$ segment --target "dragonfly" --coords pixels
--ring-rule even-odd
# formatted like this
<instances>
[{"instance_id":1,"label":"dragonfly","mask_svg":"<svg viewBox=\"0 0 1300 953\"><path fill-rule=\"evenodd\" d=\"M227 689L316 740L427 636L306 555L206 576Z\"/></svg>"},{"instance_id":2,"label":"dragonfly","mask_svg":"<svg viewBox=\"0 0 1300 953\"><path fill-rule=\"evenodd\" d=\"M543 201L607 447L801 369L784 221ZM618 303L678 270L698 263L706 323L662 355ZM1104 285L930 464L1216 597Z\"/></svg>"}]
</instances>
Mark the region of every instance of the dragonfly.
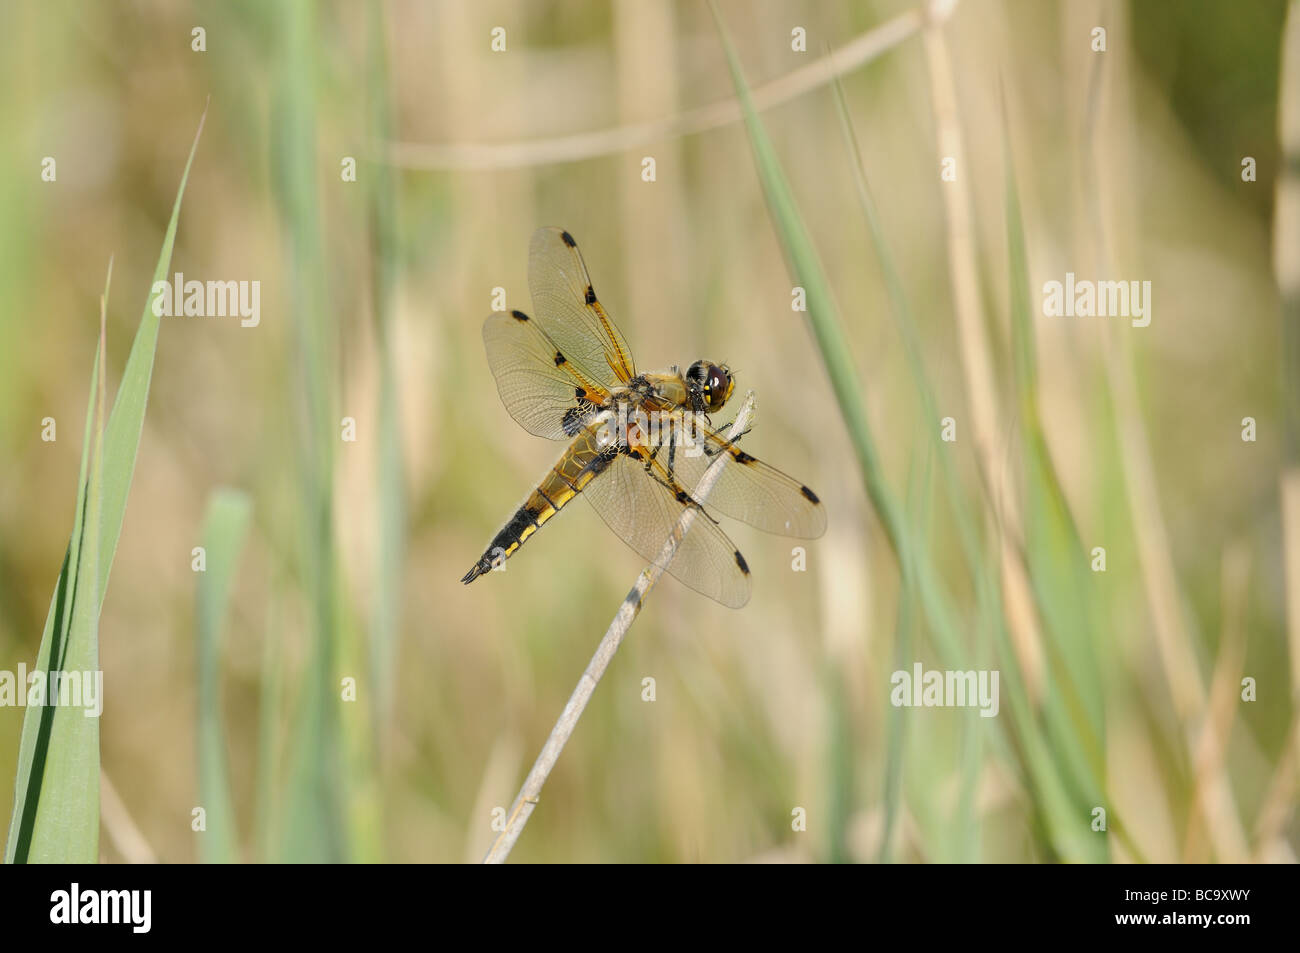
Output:
<instances>
[{"instance_id":1,"label":"dragonfly","mask_svg":"<svg viewBox=\"0 0 1300 953\"><path fill-rule=\"evenodd\" d=\"M529 433L568 444L556 463L538 482L461 580L467 584L499 567L568 503L582 495L615 534L650 563L658 563L664 544L688 507L700 510L665 569L684 584L726 606L740 608L748 601L752 586L749 565L711 513L715 511L768 532L810 540L824 534L826 509L810 487L761 461L737 446L743 433L730 440L711 423L733 394L736 379L725 362L696 361L683 373L677 365L661 373L638 373L626 340L599 301L575 239L561 228L545 227L534 232L529 251L529 284L535 314L515 310L494 312L484 321L483 336L489 365L506 411ZM704 472L722 453L729 456L705 502L691 495Z\"/></svg>"}]
</instances>

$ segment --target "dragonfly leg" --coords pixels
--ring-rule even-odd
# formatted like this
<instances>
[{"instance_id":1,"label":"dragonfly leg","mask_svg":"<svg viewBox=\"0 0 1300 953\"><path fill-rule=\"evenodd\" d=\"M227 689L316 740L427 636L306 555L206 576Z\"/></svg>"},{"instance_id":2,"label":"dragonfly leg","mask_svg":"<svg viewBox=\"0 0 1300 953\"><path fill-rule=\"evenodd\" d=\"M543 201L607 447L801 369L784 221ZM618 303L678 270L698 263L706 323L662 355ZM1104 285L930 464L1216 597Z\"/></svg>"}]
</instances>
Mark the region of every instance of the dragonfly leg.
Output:
<instances>
[{"instance_id":1,"label":"dragonfly leg","mask_svg":"<svg viewBox=\"0 0 1300 953\"><path fill-rule=\"evenodd\" d=\"M728 445L737 444L746 435L752 431L752 425L728 441ZM711 448L705 446L704 451L707 456L713 457L719 452L719 448ZM730 423L717 428L717 432L721 434L729 430L732 424Z\"/></svg>"},{"instance_id":2,"label":"dragonfly leg","mask_svg":"<svg viewBox=\"0 0 1300 953\"><path fill-rule=\"evenodd\" d=\"M649 475L673 494L676 499L684 505L695 508L716 525L722 525L691 494L680 485L671 471L665 471L655 460L659 448L646 455L645 469ZM633 451L629 453L636 459L640 459L641 455Z\"/></svg>"}]
</instances>

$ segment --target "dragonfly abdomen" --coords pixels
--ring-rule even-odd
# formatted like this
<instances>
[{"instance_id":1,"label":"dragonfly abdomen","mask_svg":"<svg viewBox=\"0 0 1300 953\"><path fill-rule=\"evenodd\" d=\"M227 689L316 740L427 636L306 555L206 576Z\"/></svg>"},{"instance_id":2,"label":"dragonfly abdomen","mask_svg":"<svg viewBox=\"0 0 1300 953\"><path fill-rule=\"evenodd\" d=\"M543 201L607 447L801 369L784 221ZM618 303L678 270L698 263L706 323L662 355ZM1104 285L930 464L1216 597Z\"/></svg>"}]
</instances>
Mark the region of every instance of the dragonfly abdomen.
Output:
<instances>
[{"instance_id":1,"label":"dragonfly abdomen","mask_svg":"<svg viewBox=\"0 0 1300 953\"><path fill-rule=\"evenodd\" d=\"M503 527L498 532L483 554L461 580L466 584L499 566L512 555L543 525L579 493L593 479L607 468L612 457L612 451L601 449L593 428L584 428L556 464L551 468Z\"/></svg>"}]
</instances>

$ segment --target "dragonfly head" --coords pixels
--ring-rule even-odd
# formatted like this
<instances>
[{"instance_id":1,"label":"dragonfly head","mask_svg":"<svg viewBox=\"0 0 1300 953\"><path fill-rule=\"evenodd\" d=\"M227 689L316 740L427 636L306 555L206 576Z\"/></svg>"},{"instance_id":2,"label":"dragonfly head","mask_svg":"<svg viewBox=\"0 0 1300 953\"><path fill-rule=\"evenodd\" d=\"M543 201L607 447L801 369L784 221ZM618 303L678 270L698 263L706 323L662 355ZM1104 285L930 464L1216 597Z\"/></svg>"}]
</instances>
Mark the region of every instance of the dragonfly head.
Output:
<instances>
[{"instance_id":1,"label":"dragonfly head","mask_svg":"<svg viewBox=\"0 0 1300 953\"><path fill-rule=\"evenodd\" d=\"M716 364L705 361L698 361L690 366L685 377L688 392L694 412L709 414L719 412L730 398L734 389L734 380L726 364Z\"/></svg>"}]
</instances>

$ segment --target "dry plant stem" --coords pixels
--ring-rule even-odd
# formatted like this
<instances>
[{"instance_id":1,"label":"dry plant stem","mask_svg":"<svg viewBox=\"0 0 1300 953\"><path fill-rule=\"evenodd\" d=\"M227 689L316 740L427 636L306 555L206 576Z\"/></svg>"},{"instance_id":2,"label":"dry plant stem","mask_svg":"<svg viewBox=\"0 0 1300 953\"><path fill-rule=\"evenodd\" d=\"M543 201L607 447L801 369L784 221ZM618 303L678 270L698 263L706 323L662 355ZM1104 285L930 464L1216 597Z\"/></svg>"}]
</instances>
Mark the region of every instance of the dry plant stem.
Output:
<instances>
[{"instance_id":1,"label":"dry plant stem","mask_svg":"<svg viewBox=\"0 0 1300 953\"><path fill-rule=\"evenodd\" d=\"M1252 860L1257 863L1274 862L1295 863L1294 856L1283 832L1296 810L1295 792L1300 779L1297 769L1297 753L1300 749L1300 718L1293 718L1270 784L1257 815L1254 831L1255 846Z\"/></svg>"},{"instance_id":2,"label":"dry plant stem","mask_svg":"<svg viewBox=\"0 0 1300 953\"><path fill-rule=\"evenodd\" d=\"M1274 861L1278 858L1271 854L1278 848L1289 851L1283 832L1296 810L1296 791L1300 784L1300 469L1293 465L1280 476L1282 507L1282 546L1284 554L1287 608L1287 627L1291 657L1292 720L1268 789L1258 813L1254 833L1256 862ZM1300 202L1300 183L1296 183L1297 198Z\"/></svg>"},{"instance_id":3,"label":"dry plant stem","mask_svg":"<svg viewBox=\"0 0 1300 953\"><path fill-rule=\"evenodd\" d=\"M1193 754L1194 784L1191 808L1182 861L1204 863L1211 859L1204 852L1207 838L1218 862L1241 864L1249 860L1247 836L1236 811L1226 764L1226 756L1236 712L1238 687L1245 658L1246 642L1246 606L1249 577L1250 553L1244 542L1237 541L1224 548L1222 570L1222 631L1218 656L1209 690L1208 707L1197 730L1189 730L1188 745Z\"/></svg>"},{"instance_id":4,"label":"dry plant stem","mask_svg":"<svg viewBox=\"0 0 1300 953\"><path fill-rule=\"evenodd\" d=\"M1131 347L1121 334L1113 337L1107 359L1107 369L1117 407L1117 423L1122 451L1121 458L1130 509L1133 515L1142 573L1150 604L1157 645L1178 717L1185 725L1198 718L1205 705L1205 685L1191 648L1190 636L1184 623L1170 544L1160 512L1160 496L1145 425L1139 415L1139 403Z\"/></svg>"},{"instance_id":5,"label":"dry plant stem","mask_svg":"<svg viewBox=\"0 0 1300 953\"><path fill-rule=\"evenodd\" d=\"M1131 335L1124 333L1109 333L1105 350L1105 370L1113 399L1125 493L1132 518L1142 576L1148 600L1158 650L1177 716L1184 728L1197 722L1205 707L1206 688L1193 651L1191 637L1182 614L1182 604L1170 544L1162 515L1159 485L1139 398ZM1092 238L1101 270L1108 274L1118 274L1117 237L1122 234L1116 210L1137 204L1128 185L1133 181L1126 166L1117 174L1113 157L1124 153L1115 147L1113 128L1123 115L1104 125L1101 105L1093 107L1084 135L1086 181L1096 209ZM1093 101L1099 105L1104 98L1098 90ZM1099 71L1095 81L1101 83L1107 74Z\"/></svg>"},{"instance_id":6,"label":"dry plant stem","mask_svg":"<svg viewBox=\"0 0 1300 953\"><path fill-rule=\"evenodd\" d=\"M106 772L101 767L100 776L100 794L103 826L114 846L126 861L133 864L157 864L157 856L133 819Z\"/></svg>"},{"instance_id":7,"label":"dry plant stem","mask_svg":"<svg viewBox=\"0 0 1300 953\"><path fill-rule=\"evenodd\" d=\"M959 345L972 412L972 426L976 457L994 510L998 514L1003 593L1009 630L1031 700L1042 697L1044 659L1035 603L1022 556L1023 528L1016 498L1011 491L1006 465L1000 455L997 424L1000 414L989 341L986 336L979 295L971 198L967 183L970 173L965 157L951 56L944 33L944 21L950 12L946 3L933 3L923 34L940 162L951 157L957 171L954 180L943 182L940 191L946 212L948 259Z\"/></svg>"},{"instance_id":8,"label":"dry plant stem","mask_svg":"<svg viewBox=\"0 0 1300 953\"><path fill-rule=\"evenodd\" d=\"M1279 85L1278 132L1284 159L1276 188L1274 227L1274 269L1282 304L1285 391L1286 461L1280 480L1283 555L1292 698L1292 721L1256 825L1256 860L1277 859L1290 852L1283 832L1294 813L1300 756L1300 458L1300 388L1295 371L1300 362L1300 175L1296 171L1300 154L1300 96L1296 92L1300 74L1300 1L1290 0L1282 44L1283 60Z\"/></svg>"},{"instance_id":9,"label":"dry plant stem","mask_svg":"<svg viewBox=\"0 0 1300 953\"><path fill-rule=\"evenodd\" d=\"M1144 588L1147 594L1158 653L1189 756L1197 771L1192 823L1203 817L1219 861L1239 859L1247 851L1231 785L1227 783L1219 747L1228 741L1215 731L1228 729L1224 712L1227 673L1241 664L1245 646L1224 645L1221 650L1217 714L1196 659L1191 635L1183 615L1183 603L1161 507L1161 494L1139 399L1133 342L1127 333L1108 333L1105 351L1105 371L1113 400L1124 489L1133 524ZM1114 124L1132 118L1112 106L1110 124L1104 124L1101 87L1093 89L1084 135L1086 183L1095 208L1090 234L1102 272L1118 274L1118 237L1123 233L1118 210L1134 206L1127 165L1117 168L1114 158L1125 154L1115 146ZM1099 70L1093 83L1101 83L1108 74Z\"/></svg>"},{"instance_id":10,"label":"dry plant stem","mask_svg":"<svg viewBox=\"0 0 1300 953\"><path fill-rule=\"evenodd\" d=\"M624 125L609 129L552 138L500 143L429 144L392 142L377 146L383 160L400 168L434 170L475 170L513 168L581 160L617 153L635 147L718 128L739 121L743 112L734 97L665 119ZM839 49L754 90L755 106L761 111L786 102L828 83L834 75L844 74L886 53L919 31L924 19L920 10L909 10L862 34Z\"/></svg>"},{"instance_id":11,"label":"dry plant stem","mask_svg":"<svg viewBox=\"0 0 1300 953\"><path fill-rule=\"evenodd\" d=\"M663 574L681 542L699 513L698 508L688 508L683 513L656 561L643 570L614 617L549 736L514 802L506 824L484 857L484 864L499 864L505 861L537 804L543 787L609 664L642 606L646 595ZM719 454L692 491L696 501L705 502L728 459L729 454ZM732 441L745 430L753 413L754 395L751 390L726 435Z\"/></svg>"}]
</instances>

